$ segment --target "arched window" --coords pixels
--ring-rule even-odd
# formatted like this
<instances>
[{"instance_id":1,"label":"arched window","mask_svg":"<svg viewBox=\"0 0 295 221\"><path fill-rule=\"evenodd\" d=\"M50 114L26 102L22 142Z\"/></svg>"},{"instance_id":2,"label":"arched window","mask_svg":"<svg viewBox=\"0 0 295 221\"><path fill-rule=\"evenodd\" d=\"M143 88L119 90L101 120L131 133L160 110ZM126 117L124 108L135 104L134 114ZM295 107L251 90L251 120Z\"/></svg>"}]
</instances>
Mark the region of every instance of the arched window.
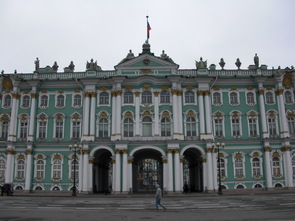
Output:
<instances>
[{"instance_id":1,"label":"arched window","mask_svg":"<svg viewBox=\"0 0 295 221\"><path fill-rule=\"evenodd\" d=\"M135 136L133 135L134 131L133 133L134 129L134 123L132 118L128 117L124 119L124 137L131 137Z\"/></svg>"},{"instance_id":2,"label":"arched window","mask_svg":"<svg viewBox=\"0 0 295 221\"><path fill-rule=\"evenodd\" d=\"M213 104L216 105L221 105L221 94L218 92L214 92L213 95Z\"/></svg>"},{"instance_id":3,"label":"arched window","mask_svg":"<svg viewBox=\"0 0 295 221\"><path fill-rule=\"evenodd\" d=\"M273 176L277 177L280 176L281 176L281 170L280 161L278 157L273 157L272 162Z\"/></svg>"},{"instance_id":4,"label":"arched window","mask_svg":"<svg viewBox=\"0 0 295 221\"><path fill-rule=\"evenodd\" d=\"M12 102L11 95L7 94L6 96L5 94L3 106L6 108L10 108L12 104Z\"/></svg>"},{"instance_id":5,"label":"arched window","mask_svg":"<svg viewBox=\"0 0 295 221\"><path fill-rule=\"evenodd\" d=\"M256 176L261 176L261 172L260 159L256 157L252 159L252 166L253 174L254 178Z\"/></svg>"},{"instance_id":6,"label":"arched window","mask_svg":"<svg viewBox=\"0 0 295 221\"><path fill-rule=\"evenodd\" d=\"M162 91L160 94L160 103L170 103L170 92L168 91Z\"/></svg>"},{"instance_id":7,"label":"arched window","mask_svg":"<svg viewBox=\"0 0 295 221\"><path fill-rule=\"evenodd\" d=\"M16 177L19 179L23 179L25 176L25 161L23 160L18 160L17 163L17 172Z\"/></svg>"},{"instance_id":8,"label":"arched window","mask_svg":"<svg viewBox=\"0 0 295 221\"><path fill-rule=\"evenodd\" d=\"M244 186L240 184L238 185L237 185L236 189L244 189Z\"/></svg>"},{"instance_id":9,"label":"arched window","mask_svg":"<svg viewBox=\"0 0 295 221\"><path fill-rule=\"evenodd\" d=\"M58 107L64 107L65 103L65 99L64 95L61 94L57 96L57 100L56 105Z\"/></svg>"},{"instance_id":10,"label":"arched window","mask_svg":"<svg viewBox=\"0 0 295 221\"><path fill-rule=\"evenodd\" d=\"M197 125L195 117L190 117L192 116L188 117L187 116L186 123L186 136L197 136Z\"/></svg>"},{"instance_id":11,"label":"arched window","mask_svg":"<svg viewBox=\"0 0 295 221\"><path fill-rule=\"evenodd\" d=\"M108 126L109 128L108 119L106 118L102 118L99 120L98 131L98 137L106 137L110 136L108 134Z\"/></svg>"},{"instance_id":12,"label":"arched window","mask_svg":"<svg viewBox=\"0 0 295 221\"><path fill-rule=\"evenodd\" d=\"M47 133L47 128L48 116L44 114L40 114L38 117L38 126L37 130L38 136L37 138L42 140L45 139L46 139Z\"/></svg>"},{"instance_id":13,"label":"arched window","mask_svg":"<svg viewBox=\"0 0 295 221\"><path fill-rule=\"evenodd\" d=\"M237 92L231 92L230 95L230 103L231 105L235 105L239 104L238 97L238 96Z\"/></svg>"},{"instance_id":14,"label":"arched window","mask_svg":"<svg viewBox=\"0 0 295 221\"><path fill-rule=\"evenodd\" d=\"M1 158L0 161L0 179L4 179L5 178L5 174L6 164L5 160Z\"/></svg>"},{"instance_id":15,"label":"arched window","mask_svg":"<svg viewBox=\"0 0 295 221\"><path fill-rule=\"evenodd\" d=\"M40 106L45 107L49 106L48 105L48 96L46 95L42 95L40 101Z\"/></svg>"},{"instance_id":16,"label":"arched window","mask_svg":"<svg viewBox=\"0 0 295 221\"><path fill-rule=\"evenodd\" d=\"M24 114L23 113L20 117L19 122L20 127L19 128L19 138L23 140L26 140L28 135L28 122L29 124L28 116Z\"/></svg>"},{"instance_id":17,"label":"arched window","mask_svg":"<svg viewBox=\"0 0 295 221\"><path fill-rule=\"evenodd\" d=\"M134 103L133 96L133 92L129 91L126 91L124 94L124 103L126 104L130 104Z\"/></svg>"},{"instance_id":18,"label":"arched window","mask_svg":"<svg viewBox=\"0 0 295 221\"><path fill-rule=\"evenodd\" d=\"M54 160L52 166L52 178L55 179L61 179L61 176L62 164L60 160Z\"/></svg>"},{"instance_id":19,"label":"arched window","mask_svg":"<svg viewBox=\"0 0 295 221\"><path fill-rule=\"evenodd\" d=\"M28 95L24 95L22 98L22 107L24 108L28 108L30 105L30 97Z\"/></svg>"},{"instance_id":20,"label":"arched window","mask_svg":"<svg viewBox=\"0 0 295 221\"><path fill-rule=\"evenodd\" d=\"M161 136L171 136L171 123L169 118L167 117L163 117L161 120Z\"/></svg>"},{"instance_id":21,"label":"arched window","mask_svg":"<svg viewBox=\"0 0 295 221\"><path fill-rule=\"evenodd\" d=\"M7 140L8 136L9 121L7 120L3 120L1 123L1 140Z\"/></svg>"},{"instance_id":22,"label":"arched window","mask_svg":"<svg viewBox=\"0 0 295 221\"><path fill-rule=\"evenodd\" d=\"M259 189L262 188L261 184L255 184L254 188L258 189L259 187Z\"/></svg>"},{"instance_id":23,"label":"arched window","mask_svg":"<svg viewBox=\"0 0 295 221\"><path fill-rule=\"evenodd\" d=\"M58 139L63 139L64 135L64 115L60 114L56 114L55 117L55 137L53 138Z\"/></svg>"},{"instance_id":24,"label":"arched window","mask_svg":"<svg viewBox=\"0 0 295 221\"><path fill-rule=\"evenodd\" d=\"M265 96L266 98L266 103L269 104L273 104L274 103L274 99L273 94L272 92L266 92Z\"/></svg>"},{"instance_id":25,"label":"arched window","mask_svg":"<svg viewBox=\"0 0 295 221\"><path fill-rule=\"evenodd\" d=\"M108 105L109 103L109 93L105 92L101 92L99 96L99 104L104 105Z\"/></svg>"},{"instance_id":26,"label":"arched window","mask_svg":"<svg viewBox=\"0 0 295 221\"><path fill-rule=\"evenodd\" d=\"M151 117L147 116L145 116L144 118L143 116L142 123L142 135L146 137L147 136L152 136L152 121Z\"/></svg>"},{"instance_id":27,"label":"arched window","mask_svg":"<svg viewBox=\"0 0 295 221\"><path fill-rule=\"evenodd\" d=\"M43 180L45 177L45 165L43 160L37 160L36 165L36 179L39 180Z\"/></svg>"},{"instance_id":28,"label":"arched window","mask_svg":"<svg viewBox=\"0 0 295 221\"><path fill-rule=\"evenodd\" d=\"M254 94L253 92L248 92L247 95L247 104L254 104L255 103L255 99Z\"/></svg>"},{"instance_id":29,"label":"arched window","mask_svg":"<svg viewBox=\"0 0 295 221\"><path fill-rule=\"evenodd\" d=\"M293 102L292 95L290 91L286 91L284 95L286 105L287 104L292 104Z\"/></svg>"},{"instance_id":30,"label":"arched window","mask_svg":"<svg viewBox=\"0 0 295 221\"><path fill-rule=\"evenodd\" d=\"M152 104L152 93L149 91L144 91L142 94L142 104Z\"/></svg>"},{"instance_id":31,"label":"arched window","mask_svg":"<svg viewBox=\"0 0 295 221\"><path fill-rule=\"evenodd\" d=\"M80 94L76 94L74 95L73 106L76 107L81 107L82 105L82 98Z\"/></svg>"},{"instance_id":32,"label":"arched window","mask_svg":"<svg viewBox=\"0 0 295 221\"><path fill-rule=\"evenodd\" d=\"M70 175L71 173L70 179L74 179L74 170L75 172L75 179L77 180L79 176L79 164L78 160L72 160L71 165L71 171Z\"/></svg>"},{"instance_id":33,"label":"arched window","mask_svg":"<svg viewBox=\"0 0 295 221\"><path fill-rule=\"evenodd\" d=\"M195 103L195 99L194 92L192 91L186 91L185 94L185 103Z\"/></svg>"},{"instance_id":34,"label":"arched window","mask_svg":"<svg viewBox=\"0 0 295 221\"><path fill-rule=\"evenodd\" d=\"M234 164L235 168L235 176L238 177L244 177L244 164L242 159L240 158L235 158Z\"/></svg>"},{"instance_id":35,"label":"arched window","mask_svg":"<svg viewBox=\"0 0 295 221\"><path fill-rule=\"evenodd\" d=\"M281 188L282 186L282 184L278 183L276 183L275 186L277 188Z\"/></svg>"}]
</instances>

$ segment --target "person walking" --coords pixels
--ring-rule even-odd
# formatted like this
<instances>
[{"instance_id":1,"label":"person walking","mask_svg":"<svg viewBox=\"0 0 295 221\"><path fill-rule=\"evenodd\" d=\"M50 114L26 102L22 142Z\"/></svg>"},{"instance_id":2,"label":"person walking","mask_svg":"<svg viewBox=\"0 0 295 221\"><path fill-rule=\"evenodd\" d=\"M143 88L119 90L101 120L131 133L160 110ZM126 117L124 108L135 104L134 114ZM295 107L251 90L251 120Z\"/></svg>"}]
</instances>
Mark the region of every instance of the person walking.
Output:
<instances>
[{"instance_id":1,"label":"person walking","mask_svg":"<svg viewBox=\"0 0 295 221\"><path fill-rule=\"evenodd\" d=\"M159 185L157 183L156 186L156 209L158 212L158 207L161 206L164 210L165 211L166 211L166 207L161 204L162 191Z\"/></svg>"}]
</instances>

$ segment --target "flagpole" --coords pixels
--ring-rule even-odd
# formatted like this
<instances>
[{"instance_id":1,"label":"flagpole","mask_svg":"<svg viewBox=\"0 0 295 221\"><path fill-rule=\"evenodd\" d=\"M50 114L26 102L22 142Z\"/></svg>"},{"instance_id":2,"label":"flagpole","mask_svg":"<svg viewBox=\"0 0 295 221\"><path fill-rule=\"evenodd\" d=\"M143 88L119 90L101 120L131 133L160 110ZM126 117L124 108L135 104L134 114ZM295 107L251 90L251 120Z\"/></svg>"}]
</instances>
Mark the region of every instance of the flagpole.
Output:
<instances>
[{"instance_id":1,"label":"flagpole","mask_svg":"<svg viewBox=\"0 0 295 221\"><path fill-rule=\"evenodd\" d=\"M149 25L148 18L149 16L148 15L146 16L147 22L147 38L146 42L148 43L149 39Z\"/></svg>"}]
</instances>

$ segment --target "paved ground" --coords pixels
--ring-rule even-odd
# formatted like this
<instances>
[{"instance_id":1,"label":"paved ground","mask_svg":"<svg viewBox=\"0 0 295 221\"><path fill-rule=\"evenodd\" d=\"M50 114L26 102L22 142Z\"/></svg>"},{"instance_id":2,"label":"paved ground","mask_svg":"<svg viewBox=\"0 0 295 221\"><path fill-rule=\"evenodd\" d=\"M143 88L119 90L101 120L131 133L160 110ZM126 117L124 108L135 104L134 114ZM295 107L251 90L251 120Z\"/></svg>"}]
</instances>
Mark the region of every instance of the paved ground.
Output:
<instances>
[{"instance_id":1,"label":"paved ground","mask_svg":"<svg viewBox=\"0 0 295 221\"><path fill-rule=\"evenodd\" d=\"M131 220L135 221L140 220L167 220L171 221L210 220L295 220L295 193L276 193L274 194L242 195L228 195L218 196L214 194L209 195L199 194L193 195L167 196L163 198L162 202L167 207L167 211L155 211L155 201L153 196L149 195L112 196L98 195L72 197L68 196L61 197L45 196L14 196L10 197L6 196L0 197L0 221L19 221L52 220L56 221L61 220L69 220L73 221L78 220L89 221L94 220L117 221Z\"/></svg>"}]
</instances>

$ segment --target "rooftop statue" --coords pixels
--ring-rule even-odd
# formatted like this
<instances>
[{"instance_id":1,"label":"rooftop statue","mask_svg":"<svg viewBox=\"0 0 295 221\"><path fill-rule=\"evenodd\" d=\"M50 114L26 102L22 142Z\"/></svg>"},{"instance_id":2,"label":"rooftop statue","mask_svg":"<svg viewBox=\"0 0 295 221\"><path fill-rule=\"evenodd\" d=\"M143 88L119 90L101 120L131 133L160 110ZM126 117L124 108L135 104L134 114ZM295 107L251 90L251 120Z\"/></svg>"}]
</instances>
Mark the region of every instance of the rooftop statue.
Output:
<instances>
[{"instance_id":1,"label":"rooftop statue","mask_svg":"<svg viewBox=\"0 0 295 221\"><path fill-rule=\"evenodd\" d=\"M35 63L35 70L36 72L40 70L39 69L40 66L38 57L37 56Z\"/></svg>"},{"instance_id":2,"label":"rooftop statue","mask_svg":"<svg viewBox=\"0 0 295 221\"><path fill-rule=\"evenodd\" d=\"M129 52L126 57L127 59L131 59L135 57L133 53L132 54L132 50L129 50Z\"/></svg>"},{"instance_id":3,"label":"rooftop statue","mask_svg":"<svg viewBox=\"0 0 295 221\"><path fill-rule=\"evenodd\" d=\"M200 61L198 61L200 62L196 61L196 68L199 69L203 69L207 68L207 61L203 61L202 57L200 57Z\"/></svg>"},{"instance_id":4,"label":"rooftop statue","mask_svg":"<svg viewBox=\"0 0 295 221\"><path fill-rule=\"evenodd\" d=\"M254 63L256 68L260 67L259 66L259 56L258 58L257 54L256 52L254 59Z\"/></svg>"},{"instance_id":5,"label":"rooftop statue","mask_svg":"<svg viewBox=\"0 0 295 221\"><path fill-rule=\"evenodd\" d=\"M170 62L174 63L174 61L166 54L164 50L162 50L161 58Z\"/></svg>"},{"instance_id":6,"label":"rooftop statue","mask_svg":"<svg viewBox=\"0 0 295 221\"><path fill-rule=\"evenodd\" d=\"M97 65L97 61L95 62L94 63L92 58L90 62L91 63L87 62L86 67L87 71L99 71L102 69Z\"/></svg>"},{"instance_id":7,"label":"rooftop statue","mask_svg":"<svg viewBox=\"0 0 295 221\"><path fill-rule=\"evenodd\" d=\"M56 61L55 61L52 67L52 68L56 73L57 71L59 66L58 66Z\"/></svg>"},{"instance_id":8,"label":"rooftop statue","mask_svg":"<svg viewBox=\"0 0 295 221\"><path fill-rule=\"evenodd\" d=\"M225 63L223 58L221 58L219 64L220 65L223 70L224 68L224 67L226 63Z\"/></svg>"},{"instance_id":9,"label":"rooftop statue","mask_svg":"<svg viewBox=\"0 0 295 221\"><path fill-rule=\"evenodd\" d=\"M68 67L70 70L74 71L75 66L72 60L70 64Z\"/></svg>"},{"instance_id":10,"label":"rooftop statue","mask_svg":"<svg viewBox=\"0 0 295 221\"><path fill-rule=\"evenodd\" d=\"M240 68L240 67L242 63L241 63L239 58L237 58L236 63L235 63L238 68L239 70Z\"/></svg>"}]
</instances>

